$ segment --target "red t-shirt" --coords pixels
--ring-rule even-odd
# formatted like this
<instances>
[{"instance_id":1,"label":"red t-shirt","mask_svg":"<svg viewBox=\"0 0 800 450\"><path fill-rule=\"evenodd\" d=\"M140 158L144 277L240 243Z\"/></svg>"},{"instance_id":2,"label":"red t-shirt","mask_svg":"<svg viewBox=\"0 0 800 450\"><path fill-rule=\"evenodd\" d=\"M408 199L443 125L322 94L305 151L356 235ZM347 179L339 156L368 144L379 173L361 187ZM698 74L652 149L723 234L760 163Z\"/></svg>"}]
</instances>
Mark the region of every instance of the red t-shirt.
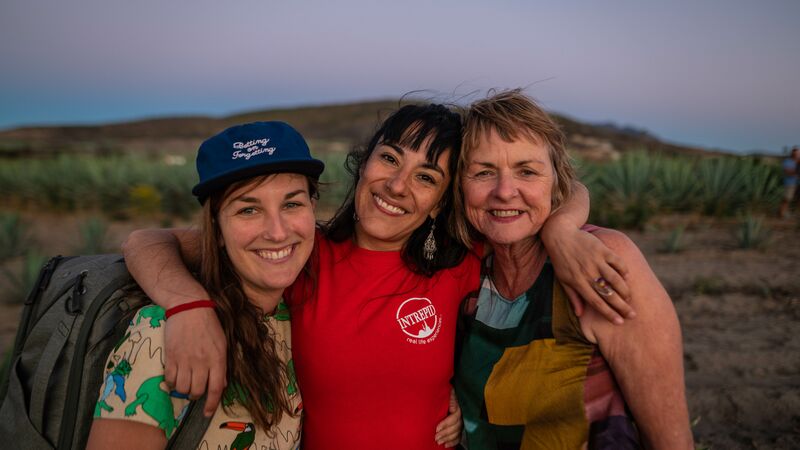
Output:
<instances>
[{"instance_id":1,"label":"red t-shirt","mask_svg":"<svg viewBox=\"0 0 800 450\"><path fill-rule=\"evenodd\" d=\"M304 401L303 448L307 450L336 449L360 450L375 449L439 449L434 439L436 426L447 414L453 367L455 334L459 303L469 293L477 289L479 277L479 260L471 254L457 267L440 271L431 278L414 274L406 268L398 252L381 252L362 249L349 242L333 243L318 234L315 256L317 273L315 281L302 276L289 292L292 324L293 359Z\"/></svg>"}]
</instances>

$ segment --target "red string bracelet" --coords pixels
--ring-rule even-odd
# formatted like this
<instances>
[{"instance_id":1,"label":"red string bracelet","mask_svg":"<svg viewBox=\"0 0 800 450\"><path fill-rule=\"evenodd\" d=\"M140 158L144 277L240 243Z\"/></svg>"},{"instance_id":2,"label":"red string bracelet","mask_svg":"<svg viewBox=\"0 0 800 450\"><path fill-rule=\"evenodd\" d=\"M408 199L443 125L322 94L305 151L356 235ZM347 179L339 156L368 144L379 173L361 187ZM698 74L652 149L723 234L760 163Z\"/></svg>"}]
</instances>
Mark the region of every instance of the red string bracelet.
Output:
<instances>
[{"instance_id":1,"label":"red string bracelet","mask_svg":"<svg viewBox=\"0 0 800 450\"><path fill-rule=\"evenodd\" d=\"M166 310L165 315L167 319L176 314L181 312L193 309L202 308L213 308L217 305L211 300L206 299L202 300L198 300L178 305L170 308Z\"/></svg>"}]
</instances>

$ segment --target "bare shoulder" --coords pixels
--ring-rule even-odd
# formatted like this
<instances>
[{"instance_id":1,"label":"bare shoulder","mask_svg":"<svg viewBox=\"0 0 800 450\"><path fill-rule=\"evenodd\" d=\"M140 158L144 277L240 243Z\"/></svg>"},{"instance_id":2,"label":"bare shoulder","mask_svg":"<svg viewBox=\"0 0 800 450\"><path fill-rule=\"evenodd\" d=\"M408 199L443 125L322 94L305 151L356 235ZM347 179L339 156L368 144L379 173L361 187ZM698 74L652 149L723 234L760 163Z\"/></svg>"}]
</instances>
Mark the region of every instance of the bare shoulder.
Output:
<instances>
[{"instance_id":1,"label":"bare shoulder","mask_svg":"<svg viewBox=\"0 0 800 450\"><path fill-rule=\"evenodd\" d=\"M661 286L646 259L636 244L625 234L617 230L606 228L600 228L594 231L594 235L604 243L610 249L623 259L628 266L629 272L625 279L634 291L640 290L644 287L649 290L655 287L662 289ZM631 303L635 303L634 299ZM639 300L642 301L641 296Z\"/></svg>"},{"instance_id":2,"label":"bare shoulder","mask_svg":"<svg viewBox=\"0 0 800 450\"><path fill-rule=\"evenodd\" d=\"M592 232L592 233L612 250L616 252L620 252L620 256L623 256L623 253L633 252L641 254L638 247L634 243L628 235L618 230L611 228L599 228Z\"/></svg>"},{"instance_id":3,"label":"bare shoulder","mask_svg":"<svg viewBox=\"0 0 800 450\"><path fill-rule=\"evenodd\" d=\"M623 259L628 267L629 272L627 277L638 272L645 268L645 272L649 272L650 266L639 248L628 235L618 230L610 228L596 228L591 233L597 238L619 257Z\"/></svg>"}]
</instances>

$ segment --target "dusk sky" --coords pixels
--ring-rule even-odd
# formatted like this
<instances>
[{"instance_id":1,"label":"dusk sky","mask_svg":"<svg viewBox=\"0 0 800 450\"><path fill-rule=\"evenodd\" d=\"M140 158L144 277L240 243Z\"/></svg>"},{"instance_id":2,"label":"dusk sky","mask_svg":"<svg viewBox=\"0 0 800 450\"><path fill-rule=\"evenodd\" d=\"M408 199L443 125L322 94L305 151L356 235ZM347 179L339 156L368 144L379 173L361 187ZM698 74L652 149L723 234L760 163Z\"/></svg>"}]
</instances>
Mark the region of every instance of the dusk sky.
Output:
<instances>
[{"instance_id":1,"label":"dusk sky","mask_svg":"<svg viewBox=\"0 0 800 450\"><path fill-rule=\"evenodd\" d=\"M447 102L480 98L489 88L524 87L549 110L590 122L610 122L644 128L667 141L746 152L756 149L779 154L784 146L800 144L800 1L687 0L656 2L619 0L597 1L389 1L151 0L4 0L0 6L0 130L23 125L93 123L185 114L219 115L264 108L398 97L410 91L424 90L423 97Z\"/></svg>"}]
</instances>

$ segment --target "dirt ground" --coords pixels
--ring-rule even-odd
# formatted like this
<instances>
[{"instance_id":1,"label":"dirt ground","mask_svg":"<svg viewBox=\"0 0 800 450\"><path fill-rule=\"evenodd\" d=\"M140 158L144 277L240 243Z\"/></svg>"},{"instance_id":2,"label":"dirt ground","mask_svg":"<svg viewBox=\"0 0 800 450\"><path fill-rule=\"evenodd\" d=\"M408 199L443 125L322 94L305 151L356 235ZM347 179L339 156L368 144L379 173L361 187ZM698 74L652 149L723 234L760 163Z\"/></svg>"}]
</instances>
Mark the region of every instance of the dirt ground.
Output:
<instances>
[{"instance_id":1,"label":"dirt ground","mask_svg":"<svg viewBox=\"0 0 800 450\"><path fill-rule=\"evenodd\" d=\"M800 449L800 291L800 229L795 221L788 223L773 221L771 238L765 248L758 250L738 249L734 232L735 224L699 224L688 231L686 249L678 254L657 253L668 232L629 233L645 253L654 270L673 298L683 329L687 394L697 447L719 449Z\"/></svg>"},{"instance_id":2,"label":"dirt ground","mask_svg":"<svg viewBox=\"0 0 800 450\"><path fill-rule=\"evenodd\" d=\"M800 257L800 221L770 221L771 239L762 249L738 249L734 221L725 222L683 217L661 218L645 232L627 232L642 250L672 297L681 320L684 341L687 394L697 447L703 449L800 449ZM32 225L30 230L39 245L48 254L69 253L76 247L80 218L41 214L27 219ZM7 349L12 344L20 310L18 302L7 299L0 303L0 349ZM677 253L663 253L658 251L678 222L688 226L683 236L684 249ZM114 249L131 228L155 225L141 221L136 223L115 223L109 229L108 246Z\"/></svg>"}]
</instances>

